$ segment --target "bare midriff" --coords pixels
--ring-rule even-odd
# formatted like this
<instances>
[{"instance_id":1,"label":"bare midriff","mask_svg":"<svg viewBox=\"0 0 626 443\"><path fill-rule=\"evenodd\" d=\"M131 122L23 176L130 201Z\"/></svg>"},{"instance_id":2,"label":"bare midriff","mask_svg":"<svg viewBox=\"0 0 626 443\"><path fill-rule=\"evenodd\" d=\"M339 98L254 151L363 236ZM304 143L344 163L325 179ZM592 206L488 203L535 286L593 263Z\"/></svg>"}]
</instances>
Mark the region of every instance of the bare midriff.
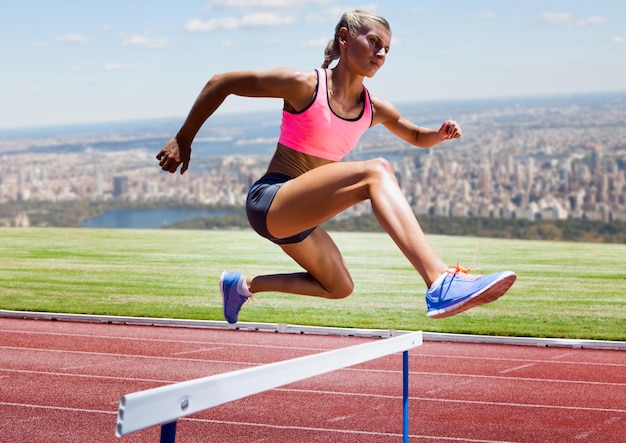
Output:
<instances>
[{"instance_id":1,"label":"bare midriff","mask_svg":"<svg viewBox=\"0 0 626 443\"><path fill-rule=\"evenodd\" d=\"M333 161L324 159L299 152L289 148L279 143L275 152L269 164L267 173L277 173L287 175L294 178L305 173L315 168L326 164L333 163Z\"/></svg>"}]
</instances>

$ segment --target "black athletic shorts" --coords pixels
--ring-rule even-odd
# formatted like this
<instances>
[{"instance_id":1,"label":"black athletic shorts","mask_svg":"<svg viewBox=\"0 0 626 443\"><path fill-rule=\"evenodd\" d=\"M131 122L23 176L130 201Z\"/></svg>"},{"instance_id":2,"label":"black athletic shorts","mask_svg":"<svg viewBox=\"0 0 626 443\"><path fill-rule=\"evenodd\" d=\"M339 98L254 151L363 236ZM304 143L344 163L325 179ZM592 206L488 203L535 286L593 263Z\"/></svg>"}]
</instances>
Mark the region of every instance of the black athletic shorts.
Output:
<instances>
[{"instance_id":1,"label":"black athletic shorts","mask_svg":"<svg viewBox=\"0 0 626 443\"><path fill-rule=\"evenodd\" d=\"M248 219L251 226L258 234L277 244L290 244L300 242L306 238L314 231L315 227L290 237L284 238L277 238L271 235L267 229L266 220L267 214L275 196L282 184L293 178L283 174L272 173L265 175L252 185L247 196L246 209Z\"/></svg>"}]
</instances>

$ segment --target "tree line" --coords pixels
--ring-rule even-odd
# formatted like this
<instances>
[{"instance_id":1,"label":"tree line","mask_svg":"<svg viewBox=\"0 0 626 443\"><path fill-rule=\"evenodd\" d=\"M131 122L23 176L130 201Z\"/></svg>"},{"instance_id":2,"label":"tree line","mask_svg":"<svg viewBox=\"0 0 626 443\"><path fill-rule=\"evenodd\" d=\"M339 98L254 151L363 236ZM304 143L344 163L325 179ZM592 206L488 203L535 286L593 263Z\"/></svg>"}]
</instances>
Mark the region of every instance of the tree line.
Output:
<instances>
[{"instance_id":1,"label":"tree line","mask_svg":"<svg viewBox=\"0 0 626 443\"><path fill-rule=\"evenodd\" d=\"M473 217L441 217L426 215L421 215L418 219L425 233L430 234L473 237L484 237L510 239L615 243L626 243L626 223L617 221L608 223L597 221L574 219L551 221L508 220ZM170 226L175 229L248 229L249 225L243 209L234 212L230 215L223 217L197 219ZM365 214L360 216L332 219L322 226L329 231L358 232L384 232L373 214Z\"/></svg>"},{"instance_id":2,"label":"tree line","mask_svg":"<svg viewBox=\"0 0 626 443\"><path fill-rule=\"evenodd\" d=\"M606 222L580 219L530 221L523 219L504 219L469 217L440 217L429 215L420 215L418 219L425 233L442 235L515 239L617 243L626 243L626 223L619 221ZM126 202L107 202L74 201L70 202L17 202L0 204L0 220L4 221L4 226L11 226L10 220L21 213L27 213L31 226L70 227L79 227L85 218L94 217L113 209L122 209L164 207L164 204L130 204ZM203 206L202 208L229 212L226 216L195 219L168 226L167 229L250 229L244 208L231 206ZM329 231L360 232L383 232L373 213L358 216L336 218L325 223L323 227ZM184 207L167 205L169 207Z\"/></svg>"}]
</instances>

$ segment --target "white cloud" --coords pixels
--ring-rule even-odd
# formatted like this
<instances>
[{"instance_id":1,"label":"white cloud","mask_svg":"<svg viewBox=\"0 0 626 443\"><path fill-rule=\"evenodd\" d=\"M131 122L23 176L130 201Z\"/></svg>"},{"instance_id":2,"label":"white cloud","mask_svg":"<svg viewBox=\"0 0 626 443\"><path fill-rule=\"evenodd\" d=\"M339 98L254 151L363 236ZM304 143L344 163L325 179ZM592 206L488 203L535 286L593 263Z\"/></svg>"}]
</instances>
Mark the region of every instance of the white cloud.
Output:
<instances>
[{"instance_id":1,"label":"white cloud","mask_svg":"<svg viewBox=\"0 0 626 443\"><path fill-rule=\"evenodd\" d=\"M342 14L347 11L355 8L348 6L331 6L325 9L320 8L307 13L305 20L312 23L337 23L341 17ZM371 12L378 13L378 6L374 3L365 4L359 5L359 9L364 9ZM406 14L415 14L414 10L408 10ZM393 22L391 27L393 28Z\"/></svg>"},{"instance_id":2,"label":"white cloud","mask_svg":"<svg viewBox=\"0 0 626 443\"><path fill-rule=\"evenodd\" d=\"M118 63L108 63L104 65L104 69L108 71L115 71L124 69L128 66Z\"/></svg>"},{"instance_id":3,"label":"white cloud","mask_svg":"<svg viewBox=\"0 0 626 443\"><path fill-rule=\"evenodd\" d=\"M401 37L400 37L393 35L391 41L391 47L398 45L401 45L404 41L405 40Z\"/></svg>"},{"instance_id":4,"label":"white cloud","mask_svg":"<svg viewBox=\"0 0 626 443\"><path fill-rule=\"evenodd\" d=\"M124 46L137 46L146 47L150 49L157 49L165 47L167 44L167 40L162 38L152 38L145 35L139 35L135 34L137 35L125 36L120 37L121 44Z\"/></svg>"},{"instance_id":5,"label":"white cloud","mask_svg":"<svg viewBox=\"0 0 626 443\"><path fill-rule=\"evenodd\" d=\"M589 25L599 25L604 24L606 20L601 17L591 16L577 23L580 25L586 26Z\"/></svg>"},{"instance_id":6,"label":"white cloud","mask_svg":"<svg viewBox=\"0 0 626 443\"><path fill-rule=\"evenodd\" d=\"M66 34L58 37L57 40L62 43L73 45L83 45L88 43L89 41L87 38L81 35L77 34Z\"/></svg>"},{"instance_id":7,"label":"white cloud","mask_svg":"<svg viewBox=\"0 0 626 443\"><path fill-rule=\"evenodd\" d=\"M605 23L605 19L601 17L592 16L582 19L575 19L570 13L559 13L547 12L535 17L531 21L534 23L545 25L559 26L573 28L581 28L589 26L600 25Z\"/></svg>"},{"instance_id":8,"label":"white cloud","mask_svg":"<svg viewBox=\"0 0 626 443\"><path fill-rule=\"evenodd\" d=\"M265 44L269 46L278 46L282 44L284 40L276 38L273 38L266 41Z\"/></svg>"},{"instance_id":9,"label":"white cloud","mask_svg":"<svg viewBox=\"0 0 626 443\"><path fill-rule=\"evenodd\" d=\"M496 18L496 14L492 12L484 12L486 13L482 13L472 14L468 17L473 21L492 20Z\"/></svg>"},{"instance_id":10,"label":"white cloud","mask_svg":"<svg viewBox=\"0 0 626 443\"><path fill-rule=\"evenodd\" d=\"M307 13L305 20L308 22L326 23L328 22L337 23L341 17L343 13L350 9L354 9L353 7L343 6L334 6L323 9L317 10L314 12ZM370 4L360 5L359 8L375 13L377 13L378 9L377 4Z\"/></svg>"},{"instance_id":11,"label":"white cloud","mask_svg":"<svg viewBox=\"0 0 626 443\"><path fill-rule=\"evenodd\" d=\"M256 13L246 15L240 19L234 17L214 18L204 21L197 19L189 20L185 25L185 30L189 32L209 32L219 30L234 30L242 28L276 27L294 23L295 19L293 16L268 13Z\"/></svg>"},{"instance_id":12,"label":"white cloud","mask_svg":"<svg viewBox=\"0 0 626 443\"><path fill-rule=\"evenodd\" d=\"M324 10L307 13L305 20L308 22L318 23L331 22L337 22L346 9L339 7L334 7Z\"/></svg>"},{"instance_id":13,"label":"white cloud","mask_svg":"<svg viewBox=\"0 0 626 443\"><path fill-rule=\"evenodd\" d=\"M244 16L241 22L241 27L273 27L291 24L295 22L295 18L292 16L288 16L276 14L268 13L256 13Z\"/></svg>"},{"instance_id":14,"label":"white cloud","mask_svg":"<svg viewBox=\"0 0 626 443\"><path fill-rule=\"evenodd\" d=\"M306 41L301 45L304 47L310 47L325 48L328 43L330 40L330 38L318 38L320 39L315 39Z\"/></svg>"},{"instance_id":15,"label":"white cloud","mask_svg":"<svg viewBox=\"0 0 626 443\"><path fill-rule=\"evenodd\" d=\"M617 35L612 38L612 42L618 44L622 44L626 43L626 38L620 35Z\"/></svg>"},{"instance_id":16,"label":"white cloud","mask_svg":"<svg viewBox=\"0 0 626 443\"><path fill-rule=\"evenodd\" d=\"M186 31L191 32L209 32L217 30L236 30L239 26L239 22L236 18L232 17L225 17L218 19L210 19L206 21L202 21L198 19L192 19L187 22L184 27Z\"/></svg>"},{"instance_id":17,"label":"white cloud","mask_svg":"<svg viewBox=\"0 0 626 443\"><path fill-rule=\"evenodd\" d=\"M310 4L317 5L329 5L333 3L332 0L212 0L204 10L205 12L216 9L235 8L243 9L260 8L282 8L282 9L303 7Z\"/></svg>"}]
</instances>

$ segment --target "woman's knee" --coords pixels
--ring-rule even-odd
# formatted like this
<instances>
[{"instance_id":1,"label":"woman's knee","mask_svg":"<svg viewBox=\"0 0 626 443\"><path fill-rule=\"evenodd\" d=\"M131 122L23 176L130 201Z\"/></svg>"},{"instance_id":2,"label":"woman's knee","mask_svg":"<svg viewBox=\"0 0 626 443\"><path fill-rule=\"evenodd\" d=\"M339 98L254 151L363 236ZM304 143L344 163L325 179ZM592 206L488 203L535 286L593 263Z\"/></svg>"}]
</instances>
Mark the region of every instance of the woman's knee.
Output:
<instances>
[{"instance_id":1,"label":"woman's knee","mask_svg":"<svg viewBox=\"0 0 626 443\"><path fill-rule=\"evenodd\" d=\"M372 159L366 161L367 165L367 174L371 177L375 179L384 179L395 176L392 164L387 159L379 157Z\"/></svg>"},{"instance_id":2,"label":"woman's knee","mask_svg":"<svg viewBox=\"0 0 626 443\"><path fill-rule=\"evenodd\" d=\"M353 293L354 288L354 284L349 274L346 276L342 276L337 278L333 278L331 283L330 281L326 286L326 290L328 291L328 298L333 299L341 299L345 298L349 296Z\"/></svg>"},{"instance_id":3,"label":"woman's knee","mask_svg":"<svg viewBox=\"0 0 626 443\"><path fill-rule=\"evenodd\" d=\"M369 183L370 187L383 185L386 183L392 182L397 184L397 180L391 163L387 160L383 158L374 158L366 161L366 170L367 180Z\"/></svg>"},{"instance_id":4,"label":"woman's knee","mask_svg":"<svg viewBox=\"0 0 626 443\"><path fill-rule=\"evenodd\" d=\"M324 298L335 299L342 299L351 295L354 289L354 284L351 275L344 262L343 266L340 264L336 264L322 273L323 277L318 278L318 281L325 291Z\"/></svg>"}]
</instances>

